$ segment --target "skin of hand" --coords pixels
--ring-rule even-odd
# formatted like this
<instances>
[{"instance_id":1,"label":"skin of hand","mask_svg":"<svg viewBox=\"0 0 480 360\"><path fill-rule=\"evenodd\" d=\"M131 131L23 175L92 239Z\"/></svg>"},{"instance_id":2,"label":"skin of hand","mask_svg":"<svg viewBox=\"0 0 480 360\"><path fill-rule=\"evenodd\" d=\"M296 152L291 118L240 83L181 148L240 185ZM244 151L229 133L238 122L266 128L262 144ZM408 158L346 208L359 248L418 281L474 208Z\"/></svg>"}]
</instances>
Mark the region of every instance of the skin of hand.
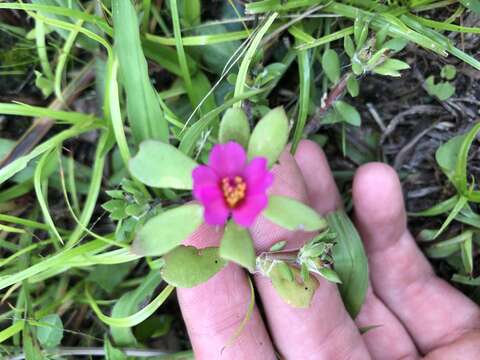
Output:
<instances>
[{"instance_id":1,"label":"skin of hand","mask_svg":"<svg viewBox=\"0 0 480 360\"><path fill-rule=\"evenodd\" d=\"M264 311L263 318L256 306L251 317L240 334L233 343L229 343L245 317L251 299L247 274L236 265L230 264L206 283L190 289L178 289L179 300L196 359L274 359L278 357L288 359L359 359L418 359L424 357L429 360L480 359L480 308L474 303L446 282L436 277L430 265L418 248L406 225L406 214L400 182L394 170L385 164L371 163L360 167L355 174L353 192L355 223L362 237L369 260L370 282L366 302L357 318L353 321L344 308L336 286L322 279L308 309L292 308L279 298L268 279L259 274L253 276L256 288L256 302L262 301ZM301 142L294 156L286 149L273 169L275 180L270 193L291 197L304 202L323 215L341 206L341 199L324 153L315 143L306 140ZM288 240L288 248L297 248L312 237L312 233L287 231L260 217L251 229L257 251L262 252L280 240ZM203 224L185 243L199 248L218 245L222 235L222 231ZM378 326L362 334L357 329L373 325Z\"/></svg>"}]
</instances>

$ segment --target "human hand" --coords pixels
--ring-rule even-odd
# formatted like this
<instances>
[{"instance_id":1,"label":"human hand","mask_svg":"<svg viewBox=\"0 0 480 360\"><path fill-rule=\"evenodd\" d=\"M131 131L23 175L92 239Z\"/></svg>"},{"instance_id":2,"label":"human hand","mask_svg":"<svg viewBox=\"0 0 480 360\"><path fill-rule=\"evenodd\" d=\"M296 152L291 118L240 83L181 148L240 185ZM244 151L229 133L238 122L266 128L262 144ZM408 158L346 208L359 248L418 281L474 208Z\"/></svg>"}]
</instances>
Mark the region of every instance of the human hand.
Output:
<instances>
[{"instance_id":1,"label":"human hand","mask_svg":"<svg viewBox=\"0 0 480 360\"><path fill-rule=\"evenodd\" d=\"M196 359L275 359L277 350L284 359L417 359L424 355L428 359L477 359L480 355L480 308L461 293L436 276L406 227L406 215L400 183L394 170L384 164L372 163L359 168L354 178L353 195L356 224L364 242L370 266L370 285L365 304L355 321L350 318L343 305L335 284L319 278L320 285L308 309L294 308L283 302L272 287L269 279L259 274L253 276L264 311L264 321L257 306L243 330L233 344L226 346L245 317L250 300L250 290L247 277L243 269L231 263L206 283L190 289L178 289L178 296ZM271 193L291 197L304 202L323 215L341 206L341 200L326 159L321 149L311 141L301 141L294 158L285 150L280 159L280 163L272 168L276 178ZM279 240L288 240L288 248L297 248L312 237L311 233L287 231L260 217L251 230L257 251L264 251ZM218 245L222 234L213 227L202 225L185 243L199 248ZM357 328L379 325L361 335Z\"/></svg>"}]
</instances>

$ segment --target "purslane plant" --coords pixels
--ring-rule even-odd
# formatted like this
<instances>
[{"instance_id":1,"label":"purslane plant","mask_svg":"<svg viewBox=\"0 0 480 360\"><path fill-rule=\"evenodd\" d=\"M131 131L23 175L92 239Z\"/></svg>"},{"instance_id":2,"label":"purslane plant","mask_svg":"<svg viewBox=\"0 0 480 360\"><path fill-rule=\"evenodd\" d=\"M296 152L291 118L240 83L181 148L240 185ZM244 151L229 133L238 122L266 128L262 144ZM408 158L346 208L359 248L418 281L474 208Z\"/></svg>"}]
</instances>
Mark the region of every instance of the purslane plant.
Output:
<instances>
[{"instance_id":1,"label":"purslane plant","mask_svg":"<svg viewBox=\"0 0 480 360\"><path fill-rule=\"evenodd\" d=\"M224 114L218 130L220 142L207 151L199 154L201 159L209 158L204 164L199 164L172 145L159 141L149 140L141 143L138 154L130 160L129 169L137 184L130 183L130 188L137 186L136 196L127 196L124 206L117 191L109 191L116 196L105 208L122 221L129 221L129 229L135 237L131 251L146 256L160 256L161 271L164 279L172 285L179 287L192 287L208 280L230 262L234 262L251 272L259 272L271 279L280 296L288 303L300 307L308 306L318 284L312 272L334 282L342 282L333 269L332 249L336 237L329 229L327 220L310 207L291 198L270 194L269 190L275 179L271 170L286 145L288 137L288 120L283 108L278 107L268 112L257 124L251 133L246 114L239 108L231 108ZM289 230L316 232L320 234L301 249L284 249L285 243L280 243L270 250L257 256L249 229L260 215L272 222ZM223 233L219 246L200 249L182 245L204 222ZM157 191L172 192L176 201L147 205L139 183L152 187L153 194ZM131 212L132 207L141 211ZM142 201L135 207L138 198Z\"/></svg>"}]
</instances>

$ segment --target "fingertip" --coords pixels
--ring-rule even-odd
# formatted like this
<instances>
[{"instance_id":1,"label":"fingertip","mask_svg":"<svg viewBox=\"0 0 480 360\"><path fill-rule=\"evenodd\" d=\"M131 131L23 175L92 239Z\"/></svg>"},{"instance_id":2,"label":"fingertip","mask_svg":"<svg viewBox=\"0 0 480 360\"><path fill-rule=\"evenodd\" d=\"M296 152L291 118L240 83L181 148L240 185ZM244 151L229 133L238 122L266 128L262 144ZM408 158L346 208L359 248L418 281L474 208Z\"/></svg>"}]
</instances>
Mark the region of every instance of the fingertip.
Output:
<instances>
[{"instance_id":1,"label":"fingertip","mask_svg":"<svg viewBox=\"0 0 480 360\"><path fill-rule=\"evenodd\" d=\"M188 246L193 246L197 248L204 248L209 247L218 246L221 238L223 234L223 226L212 226L205 223L202 223L197 230L184 240L183 245ZM188 219L185 220L188 221Z\"/></svg>"},{"instance_id":2,"label":"fingertip","mask_svg":"<svg viewBox=\"0 0 480 360\"><path fill-rule=\"evenodd\" d=\"M360 167L355 174L353 185L353 197L356 221L364 237L366 242L374 242L366 245L370 246L382 246L382 242L397 239L406 231L406 214L401 185L396 171L391 167L382 163L370 163Z\"/></svg>"},{"instance_id":3,"label":"fingertip","mask_svg":"<svg viewBox=\"0 0 480 360\"><path fill-rule=\"evenodd\" d=\"M342 201L326 157L323 151L315 142L308 140L303 140L299 143L295 155L295 159L303 175L311 205L320 213L324 214L335 210L341 206Z\"/></svg>"}]
</instances>

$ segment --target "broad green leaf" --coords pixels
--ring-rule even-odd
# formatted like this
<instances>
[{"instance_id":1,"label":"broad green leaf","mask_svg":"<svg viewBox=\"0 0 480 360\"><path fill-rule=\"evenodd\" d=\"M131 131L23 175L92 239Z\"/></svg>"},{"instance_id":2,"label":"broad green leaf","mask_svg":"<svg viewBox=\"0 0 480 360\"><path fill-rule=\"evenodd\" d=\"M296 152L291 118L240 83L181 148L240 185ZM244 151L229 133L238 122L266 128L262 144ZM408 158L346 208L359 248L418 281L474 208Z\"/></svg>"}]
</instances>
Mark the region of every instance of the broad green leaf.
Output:
<instances>
[{"instance_id":1,"label":"broad green leaf","mask_svg":"<svg viewBox=\"0 0 480 360\"><path fill-rule=\"evenodd\" d=\"M254 272L256 260L255 250L253 245L253 241L248 230L237 225L231 220L226 225L223 237L221 241L219 253L222 258L236 263L246 268L251 272Z\"/></svg>"},{"instance_id":2,"label":"broad green leaf","mask_svg":"<svg viewBox=\"0 0 480 360\"><path fill-rule=\"evenodd\" d=\"M134 253L149 256L156 256L163 255L179 245L198 228L203 221L203 208L197 204L190 204L177 207L166 211L150 219L143 227L132 245Z\"/></svg>"},{"instance_id":3,"label":"broad green leaf","mask_svg":"<svg viewBox=\"0 0 480 360\"><path fill-rule=\"evenodd\" d=\"M50 314L40 319L36 325L36 335L39 342L44 348L51 348L55 347L59 345L63 337L63 324L61 319L58 314Z\"/></svg>"},{"instance_id":4,"label":"broad green leaf","mask_svg":"<svg viewBox=\"0 0 480 360\"><path fill-rule=\"evenodd\" d=\"M383 46L384 47L391 50L397 51L397 52L402 50L409 42L407 39L401 38L393 38L384 43Z\"/></svg>"},{"instance_id":5,"label":"broad green leaf","mask_svg":"<svg viewBox=\"0 0 480 360\"><path fill-rule=\"evenodd\" d=\"M439 147L436 152L435 156L437 163L448 178L457 189L461 188L460 187L460 183L462 180L457 176L456 169L461 147L466 138L466 134L452 137L448 142L447 142Z\"/></svg>"},{"instance_id":6,"label":"broad green leaf","mask_svg":"<svg viewBox=\"0 0 480 360\"><path fill-rule=\"evenodd\" d=\"M327 221L322 217L313 209L302 203L290 198L281 196L274 195L269 197L269 203L267 207L263 212L263 216L272 222L289 230L315 231L324 230L327 226Z\"/></svg>"},{"instance_id":7,"label":"broad green leaf","mask_svg":"<svg viewBox=\"0 0 480 360\"><path fill-rule=\"evenodd\" d=\"M281 266L277 263L272 269L269 275L271 279L273 287L274 287L277 293L285 302L293 307L300 308L308 308L315 292L318 287L318 281L312 276L308 276L305 282L302 279L300 272L297 268L291 267L290 268L293 275L293 282L287 272L281 270Z\"/></svg>"},{"instance_id":8,"label":"broad green leaf","mask_svg":"<svg viewBox=\"0 0 480 360\"><path fill-rule=\"evenodd\" d=\"M152 270L143 280L136 289L123 294L113 307L112 312L112 317L117 318L123 318L133 314L152 296L154 291L161 282L162 280L160 273L156 270ZM119 327L111 326L110 329L115 344L119 346L136 346L137 341L130 327Z\"/></svg>"},{"instance_id":9,"label":"broad green leaf","mask_svg":"<svg viewBox=\"0 0 480 360\"><path fill-rule=\"evenodd\" d=\"M343 283L338 286L345 306L352 318L356 317L364 303L368 287L368 263L362 241L357 231L351 221L342 209L327 215L328 222L332 229L337 235L336 243L333 249L334 269Z\"/></svg>"},{"instance_id":10,"label":"broad green leaf","mask_svg":"<svg viewBox=\"0 0 480 360\"><path fill-rule=\"evenodd\" d=\"M343 120L345 122L351 125L356 126L360 126L361 124L361 118L359 113L354 107L349 104L345 102L340 100L341 101L337 101L333 104L335 109Z\"/></svg>"},{"instance_id":11,"label":"broad green leaf","mask_svg":"<svg viewBox=\"0 0 480 360\"><path fill-rule=\"evenodd\" d=\"M205 282L219 272L222 268L226 266L227 262L220 258L218 248L212 247L200 249L190 246L178 246L163 257L165 263L161 270L161 275L165 281L174 286L182 288L190 288Z\"/></svg>"},{"instance_id":12,"label":"broad green leaf","mask_svg":"<svg viewBox=\"0 0 480 360\"><path fill-rule=\"evenodd\" d=\"M173 146L159 141L152 140L148 140L141 143L138 154L129 161L129 168L132 175L143 183L149 186L162 188L185 189L191 189L193 185L192 182L192 171L198 164Z\"/></svg>"},{"instance_id":13,"label":"broad green leaf","mask_svg":"<svg viewBox=\"0 0 480 360\"><path fill-rule=\"evenodd\" d=\"M115 47L119 61L123 84L125 89L127 101L127 110L129 122L135 139L137 143L147 139L155 139L167 142L169 134L168 129L168 125L165 119L158 100L157 95L150 81L147 63L142 49L139 32L139 25L136 11L130 0L112 2L112 10L114 30Z\"/></svg>"},{"instance_id":14,"label":"broad green leaf","mask_svg":"<svg viewBox=\"0 0 480 360\"><path fill-rule=\"evenodd\" d=\"M248 155L250 159L261 156L267 158L270 166L272 166L277 160L287 143L288 139L288 119L283 107L277 107L266 114L258 123L253 130L248 147Z\"/></svg>"},{"instance_id":15,"label":"broad green leaf","mask_svg":"<svg viewBox=\"0 0 480 360\"><path fill-rule=\"evenodd\" d=\"M229 141L234 141L242 145L245 149L247 148L250 135L250 126L246 115L244 111L240 108L229 108L225 113L222 118L220 125L219 135L219 139L221 143L225 143Z\"/></svg>"},{"instance_id":16,"label":"broad green leaf","mask_svg":"<svg viewBox=\"0 0 480 360\"><path fill-rule=\"evenodd\" d=\"M331 49L326 49L322 57L322 67L325 73L330 81L335 84L339 81L340 77L340 61L338 55L335 50Z\"/></svg>"}]
</instances>

